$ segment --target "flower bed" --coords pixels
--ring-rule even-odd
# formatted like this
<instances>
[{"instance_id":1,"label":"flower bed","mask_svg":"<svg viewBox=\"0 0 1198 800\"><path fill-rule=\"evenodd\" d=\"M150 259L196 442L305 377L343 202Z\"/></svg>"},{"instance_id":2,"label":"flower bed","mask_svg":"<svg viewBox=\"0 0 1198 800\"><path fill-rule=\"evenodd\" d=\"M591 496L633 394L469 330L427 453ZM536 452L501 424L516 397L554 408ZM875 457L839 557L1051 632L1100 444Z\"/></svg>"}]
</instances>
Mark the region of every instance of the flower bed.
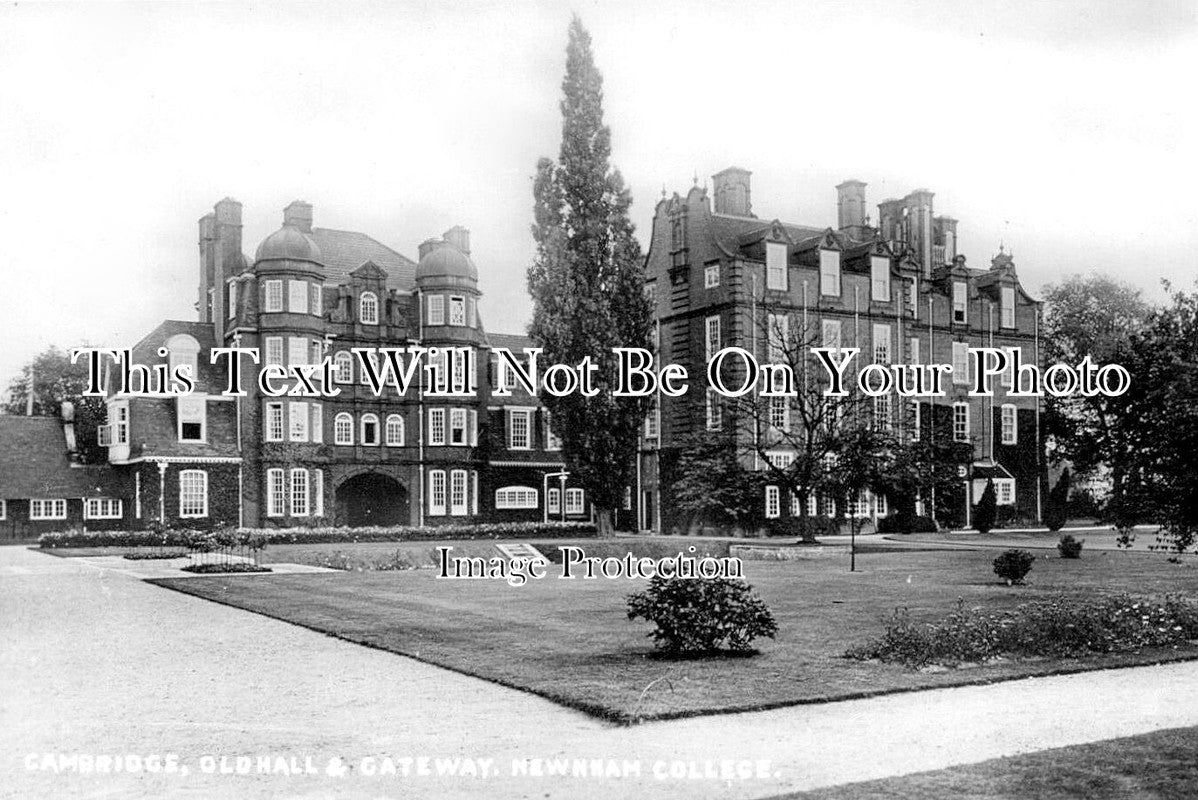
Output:
<instances>
[{"instance_id":1,"label":"flower bed","mask_svg":"<svg viewBox=\"0 0 1198 800\"><path fill-rule=\"evenodd\" d=\"M245 562L217 563L213 562L192 564L182 567L182 571L199 574L255 573L261 573L272 572L271 568Z\"/></svg>"},{"instance_id":2,"label":"flower bed","mask_svg":"<svg viewBox=\"0 0 1198 800\"><path fill-rule=\"evenodd\" d=\"M592 523L555 523L521 522L462 525L448 525L433 527L399 526L389 527L254 529L247 531L265 544L301 544L438 540L579 538L596 534ZM141 546L190 547L198 532L182 529L174 529L160 532L151 530L121 531L70 531L41 534L38 544L44 548L99 547L106 546L133 547Z\"/></svg>"},{"instance_id":3,"label":"flower bed","mask_svg":"<svg viewBox=\"0 0 1198 800\"><path fill-rule=\"evenodd\" d=\"M1012 610L988 612L980 608L966 608L960 600L957 609L940 622L922 625L912 622L905 609L899 609L881 637L845 653L847 657L860 660L874 659L916 667L990 661L997 658L1066 657L1139 651L1151 647L1181 647L1198 638L1198 602L1178 595L1153 598L1124 594L1094 599L1059 597L1023 604Z\"/></svg>"}]
</instances>

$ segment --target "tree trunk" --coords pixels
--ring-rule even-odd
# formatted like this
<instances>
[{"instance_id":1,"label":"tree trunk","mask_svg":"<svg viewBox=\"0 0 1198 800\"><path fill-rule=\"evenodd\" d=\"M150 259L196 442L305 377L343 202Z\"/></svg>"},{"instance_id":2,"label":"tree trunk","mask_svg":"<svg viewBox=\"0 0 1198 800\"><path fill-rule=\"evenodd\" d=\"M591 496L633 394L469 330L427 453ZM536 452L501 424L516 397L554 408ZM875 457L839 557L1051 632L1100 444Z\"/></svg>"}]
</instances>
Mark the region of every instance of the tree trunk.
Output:
<instances>
[{"instance_id":1,"label":"tree trunk","mask_svg":"<svg viewBox=\"0 0 1198 800\"><path fill-rule=\"evenodd\" d=\"M598 537L602 538L613 537L615 533L613 517L613 511L610 509L595 507L595 518Z\"/></svg>"}]
</instances>

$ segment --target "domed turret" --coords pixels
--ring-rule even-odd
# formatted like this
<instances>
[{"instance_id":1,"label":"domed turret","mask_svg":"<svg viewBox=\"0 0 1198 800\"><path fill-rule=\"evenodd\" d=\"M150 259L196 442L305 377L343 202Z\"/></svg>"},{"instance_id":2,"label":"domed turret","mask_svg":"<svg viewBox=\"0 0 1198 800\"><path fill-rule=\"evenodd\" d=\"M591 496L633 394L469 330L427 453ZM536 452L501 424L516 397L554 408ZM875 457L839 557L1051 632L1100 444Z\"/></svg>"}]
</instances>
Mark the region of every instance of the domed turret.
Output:
<instances>
[{"instance_id":1,"label":"domed turret","mask_svg":"<svg viewBox=\"0 0 1198 800\"><path fill-rule=\"evenodd\" d=\"M477 283L478 271L468 254L449 241L437 240L428 240L419 247L421 256L416 271L416 279L419 281L444 278L458 278Z\"/></svg>"},{"instance_id":2,"label":"domed turret","mask_svg":"<svg viewBox=\"0 0 1198 800\"><path fill-rule=\"evenodd\" d=\"M324 264L320 249L311 237L292 224L284 224L281 228L264 239L256 251L255 262L270 260L282 260L307 261Z\"/></svg>"}]
</instances>

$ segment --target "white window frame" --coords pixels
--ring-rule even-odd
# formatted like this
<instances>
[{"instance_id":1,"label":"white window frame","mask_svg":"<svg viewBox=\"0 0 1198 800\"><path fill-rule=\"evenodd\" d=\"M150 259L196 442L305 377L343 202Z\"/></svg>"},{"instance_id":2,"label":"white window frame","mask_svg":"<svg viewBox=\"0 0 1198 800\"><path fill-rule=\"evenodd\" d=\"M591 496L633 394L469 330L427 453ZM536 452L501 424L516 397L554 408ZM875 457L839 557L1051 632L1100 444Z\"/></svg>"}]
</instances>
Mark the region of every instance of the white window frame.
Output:
<instances>
[{"instance_id":1,"label":"white window frame","mask_svg":"<svg viewBox=\"0 0 1198 800\"><path fill-rule=\"evenodd\" d=\"M768 360L772 363L785 363L787 354L787 347L790 341L789 332L789 315L784 313L779 314L769 313L767 319L767 328Z\"/></svg>"},{"instance_id":2,"label":"white window frame","mask_svg":"<svg viewBox=\"0 0 1198 800\"><path fill-rule=\"evenodd\" d=\"M509 450L532 450L534 434L533 409L523 408L507 408L507 445ZM523 421L522 437L518 436L516 423L518 419Z\"/></svg>"},{"instance_id":3,"label":"white window frame","mask_svg":"<svg viewBox=\"0 0 1198 800\"><path fill-rule=\"evenodd\" d=\"M310 409L311 413L310 420L310 441L314 443L323 443L323 406L318 402L310 403Z\"/></svg>"},{"instance_id":4,"label":"white window frame","mask_svg":"<svg viewBox=\"0 0 1198 800\"><path fill-rule=\"evenodd\" d=\"M918 401L912 401L912 418L911 441L919 441L921 438L921 416L920 405Z\"/></svg>"},{"instance_id":5,"label":"white window frame","mask_svg":"<svg viewBox=\"0 0 1198 800\"><path fill-rule=\"evenodd\" d=\"M430 446L444 446L446 443L446 433L447 429L446 420L446 408L431 408L429 411L428 420L429 436L428 440Z\"/></svg>"},{"instance_id":6,"label":"white window frame","mask_svg":"<svg viewBox=\"0 0 1198 800\"><path fill-rule=\"evenodd\" d=\"M562 447L561 439L555 434L552 428L552 421L550 412L546 409L542 410L544 424L545 446L545 451L560 451Z\"/></svg>"},{"instance_id":7,"label":"white window frame","mask_svg":"<svg viewBox=\"0 0 1198 800\"><path fill-rule=\"evenodd\" d=\"M466 326L466 305L464 296L449 296L449 303L448 324L452 326Z\"/></svg>"},{"instance_id":8,"label":"white window frame","mask_svg":"<svg viewBox=\"0 0 1198 800\"><path fill-rule=\"evenodd\" d=\"M429 489L428 512L429 516L445 516L447 508L447 478L445 470L430 470L428 474Z\"/></svg>"},{"instance_id":9,"label":"white window frame","mask_svg":"<svg viewBox=\"0 0 1198 800\"><path fill-rule=\"evenodd\" d=\"M871 301L889 303L891 300L890 259L884 256L871 256Z\"/></svg>"},{"instance_id":10,"label":"white window frame","mask_svg":"<svg viewBox=\"0 0 1198 800\"><path fill-rule=\"evenodd\" d=\"M836 297L841 297L841 270L840 251L828 249L820 249L820 292L821 296Z\"/></svg>"},{"instance_id":11,"label":"white window frame","mask_svg":"<svg viewBox=\"0 0 1198 800\"><path fill-rule=\"evenodd\" d=\"M285 440L286 428L282 402L269 402L265 404L264 423L264 440L268 442L280 442Z\"/></svg>"},{"instance_id":12,"label":"white window frame","mask_svg":"<svg viewBox=\"0 0 1198 800\"><path fill-rule=\"evenodd\" d=\"M425 325L445 325L445 312L444 295L438 294L431 294L427 296Z\"/></svg>"},{"instance_id":13,"label":"white window frame","mask_svg":"<svg viewBox=\"0 0 1198 800\"><path fill-rule=\"evenodd\" d=\"M65 520L67 516L67 499L39 499L30 499L29 516L30 521L53 520Z\"/></svg>"},{"instance_id":14,"label":"white window frame","mask_svg":"<svg viewBox=\"0 0 1198 800\"><path fill-rule=\"evenodd\" d=\"M1002 445L1015 445L1018 441L1018 408L1013 404L1002 404L1000 408L1000 440Z\"/></svg>"},{"instance_id":15,"label":"white window frame","mask_svg":"<svg viewBox=\"0 0 1198 800\"><path fill-rule=\"evenodd\" d=\"M766 288L770 290L783 291L788 291L788 259L787 244L780 242L766 242Z\"/></svg>"},{"instance_id":16,"label":"white window frame","mask_svg":"<svg viewBox=\"0 0 1198 800\"><path fill-rule=\"evenodd\" d=\"M722 336L721 335L721 320L719 315L712 315L705 318L705 351L707 360L712 359L717 352L721 349Z\"/></svg>"},{"instance_id":17,"label":"white window frame","mask_svg":"<svg viewBox=\"0 0 1198 800\"><path fill-rule=\"evenodd\" d=\"M308 363L310 354L310 340L305 337L297 336L290 336L287 340L287 361L288 365L305 365Z\"/></svg>"},{"instance_id":18,"label":"white window frame","mask_svg":"<svg viewBox=\"0 0 1198 800\"><path fill-rule=\"evenodd\" d=\"M376 447L380 445L382 434L378 415L373 413L366 413L361 415L359 422L359 443L363 446ZM367 435L368 426L372 426L373 436L369 437Z\"/></svg>"},{"instance_id":19,"label":"white window frame","mask_svg":"<svg viewBox=\"0 0 1198 800\"><path fill-rule=\"evenodd\" d=\"M467 470L454 469L450 472L449 485L449 513L453 516L464 516L468 515L469 485Z\"/></svg>"},{"instance_id":20,"label":"white window frame","mask_svg":"<svg viewBox=\"0 0 1198 800\"><path fill-rule=\"evenodd\" d=\"M1015 305L1015 287L1001 287L1000 296L1001 307L1000 308L1000 327L1007 328L1016 328Z\"/></svg>"},{"instance_id":21,"label":"white window frame","mask_svg":"<svg viewBox=\"0 0 1198 800\"><path fill-rule=\"evenodd\" d=\"M393 413L386 416L384 428L384 441L386 446L393 447L401 447L405 445L405 427L404 420L402 415Z\"/></svg>"},{"instance_id":22,"label":"white window frame","mask_svg":"<svg viewBox=\"0 0 1198 800\"><path fill-rule=\"evenodd\" d=\"M323 316L323 285L320 283L312 283L309 288L309 296L310 302L309 313L314 316Z\"/></svg>"},{"instance_id":23,"label":"white window frame","mask_svg":"<svg viewBox=\"0 0 1198 800\"><path fill-rule=\"evenodd\" d=\"M235 319L237 311L236 307L237 297L237 285L236 281L229 281L227 285L227 319Z\"/></svg>"},{"instance_id":24,"label":"white window frame","mask_svg":"<svg viewBox=\"0 0 1198 800\"><path fill-rule=\"evenodd\" d=\"M909 341L910 359L910 364L921 364L921 340L917 337L911 337Z\"/></svg>"},{"instance_id":25,"label":"white window frame","mask_svg":"<svg viewBox=\"0 0 1198 800\"><path fill-rule=\"evenodd\" d=\"M448 440L450 446L469 446L469 441L468 417L465 408L450 408L448 418Z\"/></svg>"},{"instance_id":26,"label":"white window frame","mask_svg":"<svg viewBox=\"0 0 1198 800\"><path fill-rule=\"evenodd\" d=\"M495 510L531 510L539 507L539 491L534 487L514 485L500 488L495 490Z\"/></svg>"},{"instance_id":27,"label":"white window frame","mask_svg":"<svg viewBox=\"0 0 1198 800\"><path fill-rule=\"evenodd\" d=\"M208 516L209 484L209 476L206 470L181 470L178 477L179 495L179 518L203 518ZM200 481L198 490L194 487L189 487L187 482L196 478ZM188 502L193 502L198 498L200 502L199 510L190 510L195 506L189 506ZM189 492L192 496L188 496Z\"/></svg>"},{"instance_id":28,"label":"white window frame","mask_svg":"<svg viewBox=\"0 0 1198 800\"><path fill-rule=\"evenodd\" d=\"M310 403L291 400L288 404L287 423L288 441L295 442L305 442L309 441L310 409Z\"/></svg>"},{"instance_id":29,"label":"white window frame","mask_svg":"<svg viewBox=\"0 0 1198 800\"><path fill-rule=\"evenodd\" d=\"M953 383L959 385L965 385L970 383L968 344L967 342L952 342L952 365Z\"/></svg>"},{"instance_id":30,"label":"white window frame","mask_svg":"<svg viewBox=\"0 0 1198 800\"><path fill-rule=\"evenodd\" d=\"M821 330L821 339L823 348L831 348L838 354L843 346L843 329L841 320L830 320L826 319L822 321Z\"/></svg>"},{"instance_id":31,"label":"white window frame","mask_svg":"<svg viewBox=\"0 0 1198 800\"><path fill-rule=\"evenodd\" d=\"M334 357L334 381L341 384L348 384L353 383L353 371L354 369L353 358L349 351L342 351L338 352Z\"/></svg>"},{"instance_id":32,"label":"white window frame","mask_svg":"<svg viewBox=\"0 0 1198 800\"><path fill-rule=\"evenodd\" d=\"M264 356L264 365L284 365L284 352L283 337L279 336L270 336L265 337Z\"/></svg>"},{"instance_id":33,"label":"white window frame","mask_svg":"<svg viewBox=\"0 0 1198 800\"><path fill-rule=\"evenodd\" d=\"M962 442L970 442L970 405L966 402L958 402L953 404L953 441Z\"/></svg>"},{"instance_id":34,"label":"white window frame","mask_svg":"<svg viewBox=\"0 0 1198 800\"><path fill-rule=\"evenodd\" d=\"M720 430L722 427L722 409L719 396L714 389L709 387L706 391L705 398L705 407L706 429L710 431Z\"/></svg>"},{"instance_id":35,"label":"white window frame","mask_svg":"<svg viewBox=\"0 0 1198 800\"><path fill-rule=\"evenodd\" d=\"M7 519L7 509L6 500L0 498L0 521Z\"/></svg>"},{"instance_id":36,"label":"white window frame","mask_svg":"<svg viewBox=\"0 0 1198 800\"><path fill-rule=\"evenodd\" d=\"M206 443L208 430L207 423L207 402L205 396L191 396L179 395L177 399L176 415L177 419L177 438L180 443ZM199 424L200 432L198 437L184 438L184 423Z\"/></svg>"},{"instance_id":37,"label":"white window frame","mask_svg":"<svg viewBox=\"0 0 1198 800\"><path fill-rule=\"evenodd\" d=\"M790 409L789 398L782 396L778 396L769 398L770 402L769 411L769 418L771 427L782 432L790 432Z\"/></svg>"},{"instance_id":38,"label":"white window frame","mask_svg":"<svg viewBox=\"0 0 1198 800\"><path fill-rule=\"evenodd\" d=\"M334 443L337 445L343 445L352 446L354 443L354 423L352 414L345 412L340 412L335 416L334 423Z\"/></svg>"},{"instance_id":39,"label":"white window frame","mask_svg":"<svg viewBox=\"0 0 1198 800\"><path fill-rule=\"evenodd\" d=\"M952 292L952 318L954 323L959 324L967 324L968 320L968 293L966 281L961 280L953 281Z\"/></svg>"},{"instance_id":40,"label":"white window frame","mask_svg":"<svg viewBox=\"0 0 1198 800\"><path fill-rule=\"evenodd\" d=\"M568 515L580 515L585 513L585 494L583 489L579 488L567 488L565 494L565 513Z\"/></svg>"},{"instance_id":41,"label":"white window frame","mask_svg":"<svg viewBox=\"0 0 1198 800\"><path fill-rule=\"evenodd\" d=\"M312 490L313 496L312 501L313 517L324 517L324 472L320 469L313 470L312 483Z\"/></svg>"},{"instance_id":42,"label":"white window frame","mask_svg":"<svg viewBox=\"0 0 1198 800\"><path fill-rule=\"evenodd\" d=\"M765 488L765 518L770 519L780 518L781 513L780 487L774 485L767 485Z\"/></svg>"},{"instance_id":43,"label":"white window frame","mask_svg":"<svg viewBox=\"0 0 1198 800\"><path fill-rule=\"evenodd\" d=\"M704 286L706 289L717 288L720 284L720 262L714 262L705 266L704 271Z\"/></svg>"},{"instance_id":44,"label":"white window frame","mask_svg":"<svg viewBox=\"0 0 1198 800\"><path fill-rule=\"evenodd\" d=\"M279 313L284 311L284 304L283 281L278 279L274 279L265 281L264 298L264 312L271 313Z\"/></svg>"},{"instance_id":45,"label":"white window frame","mask_svg":"<svg viewBox=\"0 0 1198 800\"><path fill-rule=\"evenodd\" d=\"M887 324L875 324L872 326L873 342L873 362L880 364L890 364L892 360L891 337L891 326Z\"/></svg>"},{"instance_id":46,"label":"white window frame","mask_svg":"<svg viewBox=\"0 0 1198 800\"><path fill-rule=\"evenodd\" d=\"M308 470L301 468L295 468L290 471L289 483L290 495L290 517L308 517L310 512L310 484Z\"/></svg>"},{"instance_id":47,"label":"white window frame","mask_svg":"<svg viewBox=\"0 0 1198 800\"><path fill-rule=\"evenodd\" d=\"M560 488L549 488L547 496L547 513L552 514L561 514L561 492Z\"/></svg>"},{"instance_id":48,"label":"white window frame","mask_svg":"<svg viewBox=\"0 0 1198 800\"><path fill-rule=\"evenodd\" d=\"M1016 497L1015 488L1015 478L993 478L993 482L995 489L996 505L1014 505Z\"/></svg>"},{"instance_id":49,"label":"white window frame","mask_svg":"<svg viewBox=\"0 0 1198 800\"><path fill-rule=\"evenodd\" d=\"M287 309L289 313L295 313L306 314L310 312L310 304L308 292L309 285L307 281L295 279L288 279Z\"/></svg>"},{"instance_id":50,"label":"white window frame","mask_svg":"<svg viewBox=\"0 0 1198 800\"><path fill-rule=\"evenodd\" d=\"M272 468L267 470L267 508L266 513L268 517L276 518L285 516L286 500L286 488L285 484L286 476L285 470L281 468Z\"/></svg>"},{"instance_id":51,"label":"white window frame","mask_svg":"<svg viewBox=\"0 0 1198 800\"><path fill-rule=\"evenodd\" d=\"M365 291L360 294L359 299L358 317L361 324L371 325L375 325L379 324L380 308L380 302L377 294L370 291Z\"/></svg>"}]
</instances>

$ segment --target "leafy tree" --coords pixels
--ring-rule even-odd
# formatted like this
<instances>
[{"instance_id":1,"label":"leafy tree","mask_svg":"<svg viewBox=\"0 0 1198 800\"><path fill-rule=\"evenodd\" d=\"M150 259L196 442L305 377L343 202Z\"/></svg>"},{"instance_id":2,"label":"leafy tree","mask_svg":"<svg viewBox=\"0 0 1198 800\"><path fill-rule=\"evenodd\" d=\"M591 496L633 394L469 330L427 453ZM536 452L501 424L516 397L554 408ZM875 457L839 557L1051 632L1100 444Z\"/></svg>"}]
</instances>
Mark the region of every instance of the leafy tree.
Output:
<instances>
[{"instance_id":1,"label":"leafy tree","mask_svg":"<svg viewBox=\"0 0 1198 800\"><path fill-rule=\"evenodd\" d=\"M958 473L959 466L969 464L973 459L973 448L971 443L955 441L952 436L951 421L946 415L937 420L924 423L919 440L899 439L894 442L886 478L886 492L890 499L891 513L898 517L900 530L914 522L916 499L922 499L931 516L938 518L932 499L954 497L960 488L961 479Z\"/></svg>"},{"instance_id":2,"label":"leafy tree","mask_svg":"<svg viewBox=\"0 0 1198 800\"><path fill-rule=\"evenodd\" d=\"M1198 378L1198 291L1187 293L1168 287L1170 304L1158 309L1134 338L1124 365L1131 375L1131 386L1125 394L1112 399L1114 422L1110 436L1114 446L1110 465L1112 475L1117 477L1107 511L1126 538L1133 524L1150 521L1162 526L1162 540L1158 546L1179 555L1192 547L1198 534L1198 474L1194 469L1194 454L1198 449Z\"/></svg>"},{"instance_id":3,"label":"leafy tree","mask_svg":"<svg viewBox=\"0 0 1198 800\"><path fill-rule=\"evenodd\" d=\"M740 459L734 439L731 435L698 434L686 437L681 445L677 469L679 478L674 485L674 498L678 508L699 518L736 529L745 529L760 523L763 518L763 492L765 483L761 478L761 473L746 469Z\"/></svg>"},{"instance_id":4,"label":"leafy tree","mask_svg":"<svg viewBox=\"0 0 1198 800\"><path fill-rule=\"evenodd\" d=\"M974 512L974 528L984 534L989 532L994 526L996 520L997 510L996 494L992 479L988 479L984 490Z\"/></svg>"},{"instance_id":5,"label":"leafy tree","mask_svg":"<svg viewBox=\"0 0 1198 800\"><path fill-rule=\"evenodd\" d=\"M650 347L651 309L644 295L642 254L628 214L632 199L619 172L610 165L610 131L603 121L601 75L595 65L589 35L576 15L570 24L565 77L562 86L563 137L558 160L540 159L534 183L536 256L528 271L528 283L535 307L530 336L543 349L546 363L578 364L588 356L597 367L595 386L600 391L590 398L577 392L565 397L546 396L544 400L556 423L566 463L587 489L596 508L599 531L602 535L612 531L612 510L619 506L633 467L637 438L646 407L644 399L613 397L609 382L615 374L613 347Z\"/></svg>"},{"instance_id":6,"label":"leafy tree","mask_svg":"<svg viewBox=\"0 0 1198 800\"><path fill-rule=\"evenodd\" d=\"M1049 494L1047 506L1044 512L1044 521L1049 530L1054 531L1060 530L1067 521L1068 499L1070 484L1070 474L1068 468L1066 468Z\"/></svg>"},{"instance_id":7,"label":"leafy tree","mask_svg":"<svg viewBox=\"0 0 1198 800\"><path fill-rule=\"evenodd\" d=\"M1071 275L1061 283L1048 287L1045 294L1045 351L1048 362L1075 365L1088 355L1096 364L1123 363L1129 358L1132 339L1144 326L1153 309L1134 287L1105 275ZM1112 465L1121 446L1112 428L1118 415L1117 404L1104 396L1084 397L1079 394L1063 398L1047 397L1044 426L1054 442L1053 459L1070 461L1080 471L1087 472L1100 465ZM1120 482L1120 475L1112 475L1114 482Z\"/></svg>"},{"instance_id":8,"label":"leafy tree","mask_svg":"<svg viewBox=\"0 0 1198 800\"><path fill-rule=\"evenodd\" d=\"M106 408L102 397L85 397L83 393L87 386L87 369L85 359L72 365L69 355L58 347L50 346L24 366L18 376L11 381L8 388L8 399L3 405L4 413L25 414L28 410L29 389L32 375L33 395L32 413L37 416L58 416L63 402L72 402L76 410L75 433L81 462L94 464L106 462L107 452L97 444L97 428L106 421Z\"/></svg>"}]
</instances>

